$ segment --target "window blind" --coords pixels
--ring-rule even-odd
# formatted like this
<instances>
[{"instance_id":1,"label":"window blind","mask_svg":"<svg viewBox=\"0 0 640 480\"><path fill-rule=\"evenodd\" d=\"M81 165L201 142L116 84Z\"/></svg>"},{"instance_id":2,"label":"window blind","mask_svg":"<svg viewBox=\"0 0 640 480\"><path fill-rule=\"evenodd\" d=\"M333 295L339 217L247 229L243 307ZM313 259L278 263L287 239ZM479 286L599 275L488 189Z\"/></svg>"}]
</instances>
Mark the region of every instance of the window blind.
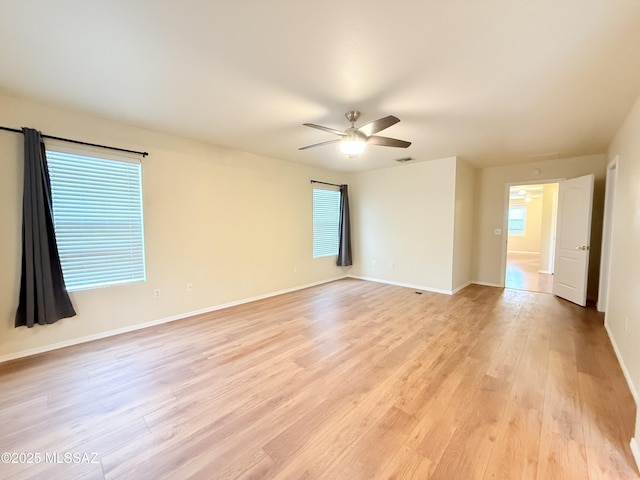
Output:
<instances>
[{"instance_id":1,"label":"window blind","mask_svg":"<svg viewBox=\"0 0 640 480\"><path fill-rule=\"evenodd\" d=\"M340 192L338 191L323 189L313 189L313 258L336 255L338 254L339 234L340 196Z\"/></svg>"},{"instance_id":2,"label":"window blind","mask_svg":"<svg viewBox=\"0 0 640 480\"><path fill-rule=\"evenodd\" d=\"M526 220L527 212L527 207L524 205L514 205L509 208L508 219L508 233L511 235L521 236L525 235Z\"/></svg>"},{"instance_id":3,"label":"window blind","mask_svg":"<svg viewBox=\"0 0 640 480\"><path fill-rule=\"evenodd\" d=\"M120 161L53 151L46 151L51 184L54 224L57 242L66 286L69 291L93 288L122 283L145 280L142 197L141 193L141 162Z\"/></svg>"}]
</instances>

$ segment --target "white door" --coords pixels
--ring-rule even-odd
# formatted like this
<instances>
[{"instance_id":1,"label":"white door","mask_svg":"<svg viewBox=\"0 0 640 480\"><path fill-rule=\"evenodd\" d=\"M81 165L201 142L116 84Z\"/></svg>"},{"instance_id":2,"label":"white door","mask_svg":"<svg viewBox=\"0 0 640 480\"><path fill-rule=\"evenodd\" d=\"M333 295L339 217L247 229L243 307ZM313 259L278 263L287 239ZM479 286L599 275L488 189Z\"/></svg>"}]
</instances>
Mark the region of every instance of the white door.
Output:
<instances>
[{"instance_id":1,"label":"white door","mask_svg":"<svg viewBox=\"0 0 640 480\"><path fill-rule=\"evenodd\" d=\"M558 191L554 191L552 197L552 207L551 224L551 228L549 258L549 267L547 273L553 274L554 272L555 255L556 249L557 225L557 219L558 197Z\"/></svg>"},{"instance_id":2,"label":"white door","mask_svg":"<svg viewBox=\"0 0 640 480\"><path fill-rule=\"evenodd\" d=\"M559 182L556 252L554 266L553 293L558 296L582 306L586 305L590 234L594 179L594 174Z\"/></svg>"}]
</instances>

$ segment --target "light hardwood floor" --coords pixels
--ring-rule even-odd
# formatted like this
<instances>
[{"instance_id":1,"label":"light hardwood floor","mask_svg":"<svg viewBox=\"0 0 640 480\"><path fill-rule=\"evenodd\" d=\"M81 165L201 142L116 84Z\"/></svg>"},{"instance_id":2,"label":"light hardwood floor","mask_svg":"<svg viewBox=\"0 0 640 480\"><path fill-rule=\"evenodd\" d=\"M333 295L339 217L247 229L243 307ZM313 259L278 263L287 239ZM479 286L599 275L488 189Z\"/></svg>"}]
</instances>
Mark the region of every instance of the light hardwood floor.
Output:
<instances>
[{"instance_id":1,"label":"light hardwood floor","mask_svg":"<svg viewBox=\"0 0 640 480\"><path fill-rule=\"evenodd\" d=\"M635 418L635 406L604 329L602 315L544 294L471 286L453 296L414 291L410 289L349 279L135 332L0 365L0 451L42 454L41 464L0 464L1 479L348 479L542 479L638 479L629 446ZM56 462L69 458L96 463L45 463L45 454L57 453ZM74 453L90 457L64 457Z\"/></svg>"},{"instance_id":2,"label":"light hardwood floor","mask_svg":"<svg viewBox=\"0 0 640 480\"><path fill-rule=\"evenodd\" d=\"M505 287L544 293L552 293L553 289L553 275L549 274L539 273L540 265L540 254L518 253L509 252L507 255L507 265L505 279Z\"/></svg>"}]
</instances>

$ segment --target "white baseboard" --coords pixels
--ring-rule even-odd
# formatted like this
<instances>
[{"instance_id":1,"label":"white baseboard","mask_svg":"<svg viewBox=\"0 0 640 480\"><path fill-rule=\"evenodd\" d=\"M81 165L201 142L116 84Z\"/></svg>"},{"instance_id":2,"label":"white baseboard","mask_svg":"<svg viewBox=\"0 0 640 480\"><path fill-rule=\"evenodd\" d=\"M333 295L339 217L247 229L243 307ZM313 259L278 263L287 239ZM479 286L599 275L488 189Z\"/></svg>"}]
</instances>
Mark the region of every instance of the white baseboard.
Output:
<instances>
[{"instance_id":1,"label":"white baseboard","mask_svg":"<svg viewBox=\"0 0 640 480\"><path fill-rule=\"evenodd\" d=\"M497 284L488 282L473 280L471 283L478 285L491 287L500 288L504 288L504 286L502 285Z\"/></svg>"},{"instance_id":2,"label":"white baseboard","mask_svg":"<svg viewBox=\"0 0 640 480\"><path fill-rule=\"evenodd\" d=\"M539 270L538 273L545 274L551 274L552 276L553 272L552 271L546 270Z\"/></svg>"},{"instance_id":3,"label":"white baseboard","mask_svg":"<svg viewBox=\"0 0 640 480\"><path fill-rule=\"evenodd\" d=\"M397 282L376 278L371 277L357 276L353 275L349 275L350 278L352 278L374 282L409 288L419 290L450 295L454 294L452 290L438 289L430 287L420 285Z\"/></svg>"},{"instance_id":4,"label":"white baseboard","mask_svg":"<svg viewBox=\"0 0 640 480\"><path fill-rule=\"evenodd\" d=\"M22 351L0 356L0 363L34 355L75 345L105 338L146 328L198 315L207 313L280 295L347 278L347 275L333 278L273 292L249 298L209 307L193 311L162 318L142 323L72 339Z\"/></svg>"},{"instance_id":5,"label":"white baseboard","mask_svg":"<svg viewBox=\"0 0 640 480\"><path fill-rule=\"evenodd\" d=\"M514 254L531 255L540 255L540 252L524 251L508 251L507 254Z\"/></svg>"},{"instance_id":6,"label":"white baseboard","mask_svg":"<svg viewBox=\"0 0 640 480\"><path fill-rule=\"evenodd\" d=\"M468 281L467 282L460 286L452 290L452 294L455 294L462 290L473 283L474 282Z\"/></svg>"},{"instance_id":7,"label":"white baseboard","mask_svg":"<svg viewBox=\"0 0 640 480\"><path fill-rule=\"evenodd\" d=\"M639 473L640 471L640 450L637 442L635 437L634 436L631 440L630 445L633 456L636 463L636 468Z\"/></svg>"},{"instance_id":8,"label":"white baseboard","mask_svg":"<svg viewBox=\"0 0 640 480\"><path fill-rule=\"evenodd\" d=\"M605 316L605 329L612 345L618 361L628 385L628 386L637 406L638 403L638 393L631 379L632 378L623 360L621 353L613 336L610 329Z\"/></svg>"}]
</instances>

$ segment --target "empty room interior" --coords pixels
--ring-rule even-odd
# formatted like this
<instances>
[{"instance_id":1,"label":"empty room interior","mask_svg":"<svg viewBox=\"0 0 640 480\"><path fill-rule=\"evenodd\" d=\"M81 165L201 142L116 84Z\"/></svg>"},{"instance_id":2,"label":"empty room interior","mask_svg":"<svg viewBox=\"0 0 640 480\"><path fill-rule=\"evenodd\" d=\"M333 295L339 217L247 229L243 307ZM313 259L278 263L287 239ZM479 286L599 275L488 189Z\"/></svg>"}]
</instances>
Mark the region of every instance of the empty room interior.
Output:
<instances>
[{"instance_id":1,"label":"empty room interior","mask_svg":"<svg viewBox=\"0 0 640 480\"><path fill-rule=\"evenodd\" d=\"M631 479L639 477L640 301L640 4L636 0L543 2L471 1L321 2L139 1L57 2L0 0L0 446L1 479L577 479Z\"/></svg>"}]
</instances>

